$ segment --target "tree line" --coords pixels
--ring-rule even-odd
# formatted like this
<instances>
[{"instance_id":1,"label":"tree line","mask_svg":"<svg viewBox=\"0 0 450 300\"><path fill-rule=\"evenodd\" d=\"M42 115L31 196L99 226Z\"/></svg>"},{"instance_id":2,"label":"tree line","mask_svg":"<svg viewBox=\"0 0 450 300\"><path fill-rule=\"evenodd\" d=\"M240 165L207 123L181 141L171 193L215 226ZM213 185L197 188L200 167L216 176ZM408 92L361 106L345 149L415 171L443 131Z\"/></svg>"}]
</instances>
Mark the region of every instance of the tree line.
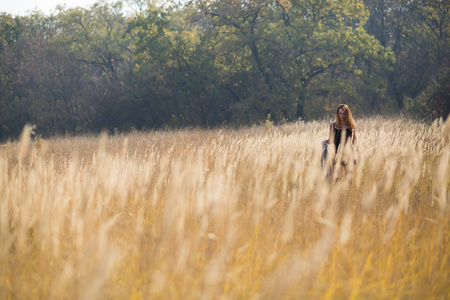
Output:
<instances>
[{"instance_id":1,"label":"tree line","mask_svg":"<svg viewBox=\"0 0 450 300\"><path fill-rule=\"evenodd\" d=\"M36 11L26 16L16 16L0 13L0 140L16 137L26 123L36 124L38 132L44 135L96 132L103 129L125 131L137 129L195 126L209 127L254 124L270 118L274 122L317 118L335 109L337 103L347 103L360 114L384 113L406 111L423 118L447 117L449 113L449 4L442 0L362 0L193 0L188 2L159 4L149 1L135 0L133 13L125 13L121 2L99 2L88 8L59 8L49 16Z\"/></svg>"}]
</instances>

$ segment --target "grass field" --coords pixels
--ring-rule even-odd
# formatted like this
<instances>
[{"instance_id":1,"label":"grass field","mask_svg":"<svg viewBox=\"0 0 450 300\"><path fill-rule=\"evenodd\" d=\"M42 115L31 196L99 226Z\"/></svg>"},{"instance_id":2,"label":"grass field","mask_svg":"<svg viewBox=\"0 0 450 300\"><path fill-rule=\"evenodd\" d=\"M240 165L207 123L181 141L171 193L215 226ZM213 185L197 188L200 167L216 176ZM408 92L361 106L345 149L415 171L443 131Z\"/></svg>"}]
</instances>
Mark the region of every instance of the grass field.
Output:
<instances>
[{"instance_id":1,"label":"grass field","mask_svg":"<svg viewBox=\"0 0 450 300\"><path fill-rule=\"evenodd\" d=\"M354 169L329 183L320 165L321 141L328 136L328 121L301 122L275 126L228 129L137 132L125 135L107 135L48 139L29 139L31 128L25 128L21 141L0 145L0 299L426 299L450 299L450 210L448 200L450 193L450 122L420 123L400 118L369 118L357 120L357 163Z\"/></svg>"}]
</instances>

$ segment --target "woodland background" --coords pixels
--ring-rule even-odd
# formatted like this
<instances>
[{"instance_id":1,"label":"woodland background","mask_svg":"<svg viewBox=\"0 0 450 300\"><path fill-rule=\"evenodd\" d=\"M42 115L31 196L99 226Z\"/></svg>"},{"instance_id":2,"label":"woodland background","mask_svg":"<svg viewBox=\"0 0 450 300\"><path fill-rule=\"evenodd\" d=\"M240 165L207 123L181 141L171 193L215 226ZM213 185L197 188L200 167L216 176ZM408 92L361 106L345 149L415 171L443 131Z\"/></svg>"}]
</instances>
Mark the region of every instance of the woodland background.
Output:
<instances>
[{"instance_id":1,"label":"woodland background","mask_svg":"<svg viewBox=\"0 0 450 300\"><path fill-rule=\"evenodd\" d=\"M124 131L158 128L237 126L268 121L278 123L301 119L310 120L333 114L337 103L347 103L358 116L377 114L408 113L422 119L446 118L450 111L449 42L449 1L331 0L198 0L180 3L170 2L162 3L136 0L132 3L133 13L125 12L122 3L99 2L88 8L56 8L54 13L46 15L37 11L25 16L14 16L0 12L0 141L17 137L26 123L37 124L37 134L44 136L104 131Z\"/></svg>"}]
</instances>

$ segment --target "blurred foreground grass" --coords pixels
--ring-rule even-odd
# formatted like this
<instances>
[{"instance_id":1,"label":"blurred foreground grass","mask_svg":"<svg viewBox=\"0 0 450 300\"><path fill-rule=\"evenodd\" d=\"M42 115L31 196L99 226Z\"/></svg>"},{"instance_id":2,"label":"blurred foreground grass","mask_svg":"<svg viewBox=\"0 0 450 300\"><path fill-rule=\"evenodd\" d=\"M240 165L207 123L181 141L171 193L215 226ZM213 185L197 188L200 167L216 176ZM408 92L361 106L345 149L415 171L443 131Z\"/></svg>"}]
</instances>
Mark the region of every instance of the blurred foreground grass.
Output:
<instances>
[{"instance_id":1,"label":"blurred foreground grass","mask_svg":"<svg viewBox=\"0 0 450 300\"><path fill-rule=\"evenodd\" d=\"M429 125L401 118L393 119L367 118L358 121L358 162L351 174L329 184L320 166L321 142L328 135L326 122L297 123L268 128L256 127L237 130L180 130L117 135L30 140L30 128L25 129L20 142L0 146L0 299L365 299L450 299L450 228L449 189L450 123L437 122Z\"/></svg>"}]
</instances>

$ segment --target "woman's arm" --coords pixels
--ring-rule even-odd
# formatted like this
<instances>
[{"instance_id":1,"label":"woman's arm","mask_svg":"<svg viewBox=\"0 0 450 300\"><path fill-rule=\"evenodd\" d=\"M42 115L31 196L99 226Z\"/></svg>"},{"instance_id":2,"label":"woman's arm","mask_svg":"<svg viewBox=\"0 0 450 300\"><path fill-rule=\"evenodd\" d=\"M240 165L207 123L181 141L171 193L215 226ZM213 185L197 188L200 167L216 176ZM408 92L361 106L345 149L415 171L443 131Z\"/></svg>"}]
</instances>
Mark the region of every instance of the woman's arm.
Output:
<instances>
[{"instance_id":1,"label":"woman's arm","mask_svg":"<svg viewBox=\"0 0 450 300\"><path fill-rule=\"evenodd\" d=\"M352 136L352 145L354 145L355 147L357 139L356 138L356 131L354 128Z\"/></svg>"},{"instance_id":2,"label":"woman's arm","mask_svg":"<svg viewBox=\"0 0 450 300\"><path fill-rule=\"evenodd\" d=\"M330 125L329 138L327 140L323 140L322 142L322 146L326 146L325 145L330 143L331 138L333 129L333 122L331 122Z\"/></svg>"},{"instance_id":3,"label":"woman's arm","mask_svg":"<svg viewBox=\"0 0 450 300\"><path fill-rule=\"evenodd\" d=\"M334 126L333 125L334 122L332 122L330 123L330 127L329 134L328 143L330 143L332 137L333 131Z\"/></svg>"}]
</instances>

